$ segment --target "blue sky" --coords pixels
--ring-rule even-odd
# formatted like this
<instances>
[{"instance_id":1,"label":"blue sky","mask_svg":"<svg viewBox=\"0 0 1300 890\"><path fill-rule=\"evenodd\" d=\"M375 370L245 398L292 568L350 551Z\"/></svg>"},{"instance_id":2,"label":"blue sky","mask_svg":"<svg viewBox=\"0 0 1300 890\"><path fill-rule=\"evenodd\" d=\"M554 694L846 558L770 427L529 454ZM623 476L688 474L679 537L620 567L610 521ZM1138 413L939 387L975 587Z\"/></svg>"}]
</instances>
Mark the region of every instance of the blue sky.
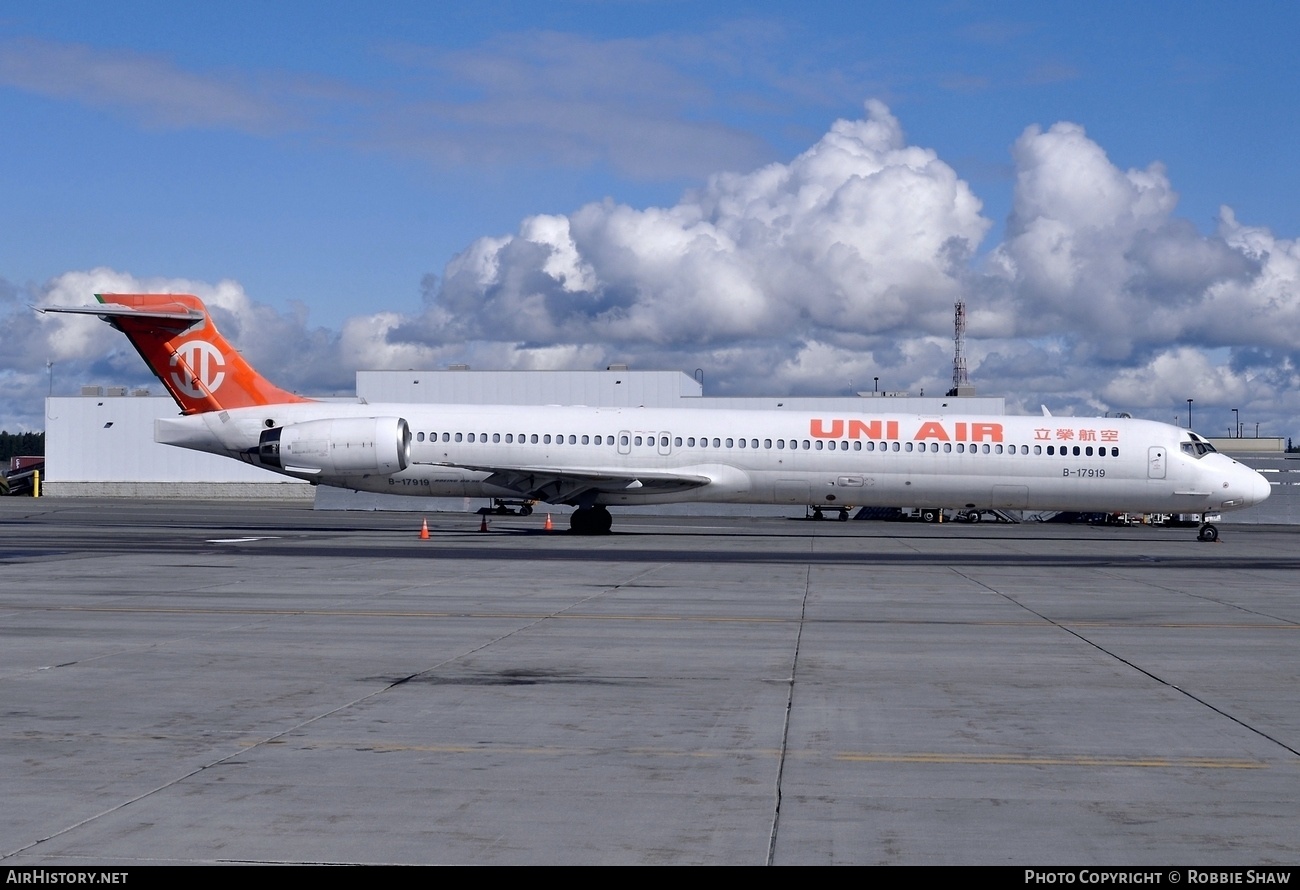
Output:
<instances>
[{"instance_id":1,"label":"blue sky","mask_svg":"<svg viewBox=\"0 0 1300 890\"><path fill-rule=\"evenodd\" d=\"M0 234L0 312L24 342L0 348L0 373L13 397L0 423L36 428L52 359L57 389L141 372L107 332L67 334L69 321L26 320L26 303L77 299L76 286L139 285L225 295L226 324L250 342L274 329L281 348L265 344L266 370L307 391L337 391L357 368L468 360L477 367L591 367L630 357L639 367L698 367L710 360L718 392L836 392L880 374L911 390L942 385L949 371L943 316L957 296L970 306L972 377L982 392L1007 395L1013 407L1083 413L1124 410L1168 421L1183 390L1221 414L1236 406L1280 436L1293 434L1297 307L1291 258L1299 235L1295 38L1300 12L1287 3L924 4L591 2L432 4L107 4L11 3L0 14L0 189L7 211ZM786 196L755 176L772 164L790 181L838 192L788 231L771 216ZM796 158L829 150L836 121L892 121L886 142L856 131L857 161L800 171ZM957 270L948 251L877 250L881 231L912 223L962 245ZM703 224L710 255L664 260ZM1069 242L1071 281L1051 272L1048 253ZM819 236L849 246L852 263L813 249ZM919 173L903 148L928 151L934 163ZM908 184L875 173L906 168L918 177ZM872 179L876 191L850 188L855 177Z\"/></svg>"}]
</instances>

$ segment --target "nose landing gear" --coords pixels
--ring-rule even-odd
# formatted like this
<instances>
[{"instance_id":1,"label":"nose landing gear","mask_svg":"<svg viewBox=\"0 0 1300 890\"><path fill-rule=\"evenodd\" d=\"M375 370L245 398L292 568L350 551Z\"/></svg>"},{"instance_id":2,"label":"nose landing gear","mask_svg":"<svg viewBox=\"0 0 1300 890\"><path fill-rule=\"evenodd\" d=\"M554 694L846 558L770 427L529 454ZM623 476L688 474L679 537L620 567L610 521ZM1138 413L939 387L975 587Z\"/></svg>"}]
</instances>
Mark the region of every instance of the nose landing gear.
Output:
<instances>
[{"instance_id":1,"label":"nose landing gear","mask_svg":"<svg viewBox=\"0 0 1300 890\"><path fill-rule=\"evenodd\" d=\"M1218 531L1216 526L1212 524L1207 523L1202 525L1198 533L1198 540L1204 542L1217 542L1218 538Z\"/></svg>"}]
</instances>

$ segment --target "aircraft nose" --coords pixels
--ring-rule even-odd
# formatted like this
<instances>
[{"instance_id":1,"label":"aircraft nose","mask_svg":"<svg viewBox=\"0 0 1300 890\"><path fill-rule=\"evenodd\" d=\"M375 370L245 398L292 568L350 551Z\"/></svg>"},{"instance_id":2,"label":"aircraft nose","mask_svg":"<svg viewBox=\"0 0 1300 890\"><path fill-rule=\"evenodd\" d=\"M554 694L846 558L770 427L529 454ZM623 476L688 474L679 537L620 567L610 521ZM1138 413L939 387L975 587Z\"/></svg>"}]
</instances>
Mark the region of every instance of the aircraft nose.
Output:
<instances>
[{"instance_id":1,"label":"aircraft nose","mask_svg":"<svg viewBox=\"0 0 1300 890\"><path fill-rule=\"evenodd\" d=\"M1248 507L1261 503L1271 495L1271 485L1267 478L1258 472L1242 466L1248 476L1241 485L1245 492L1245 497Z\"/></svg>"}]
</instances>

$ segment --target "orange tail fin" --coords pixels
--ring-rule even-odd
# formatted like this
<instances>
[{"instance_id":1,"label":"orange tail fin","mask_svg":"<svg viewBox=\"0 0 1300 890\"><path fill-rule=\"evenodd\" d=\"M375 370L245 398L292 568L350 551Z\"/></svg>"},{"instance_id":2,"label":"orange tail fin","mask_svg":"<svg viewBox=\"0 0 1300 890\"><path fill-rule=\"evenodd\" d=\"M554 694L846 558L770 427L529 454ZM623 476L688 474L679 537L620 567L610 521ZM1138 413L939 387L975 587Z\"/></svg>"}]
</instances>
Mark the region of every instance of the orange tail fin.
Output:
<instances>
[{"instance_id":1,"label":"orange tail fin","mask_svg":"<svg viewBox=\"0 0 1300 890\"><path fill-rule=\"evenodd\" d=\"M276 387L253 369L219 332L201 300L197 296L178 294L96 294L102 306L79 309L86 314L96 314L125 334L186 415L250 406L311 401Z\"/></svg>"}]
</instances>

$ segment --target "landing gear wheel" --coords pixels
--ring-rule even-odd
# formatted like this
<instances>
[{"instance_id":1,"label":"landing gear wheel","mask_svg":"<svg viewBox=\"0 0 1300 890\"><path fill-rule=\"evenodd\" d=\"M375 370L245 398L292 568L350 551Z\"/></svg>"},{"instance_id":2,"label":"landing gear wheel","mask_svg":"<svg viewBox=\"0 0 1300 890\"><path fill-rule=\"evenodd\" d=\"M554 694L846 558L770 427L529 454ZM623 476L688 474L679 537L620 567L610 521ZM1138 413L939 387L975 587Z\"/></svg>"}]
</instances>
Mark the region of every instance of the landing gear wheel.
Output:
<instances>
[{"instance_id":1,"label":"landing gear wheel","mask_svg":"<svg viewBox=\"0 0 1300 890\"><path fill-rule=\"evenodd\" d=\"M967 521L971 523L977 523L981 521L981 514L977 511L968 514L968 518Z\"/></svg>"},{"instance_id":2,"label":"landing gear wheel","mask_svg":"<svg viewBox=\"0 0 1300 890\"><path fill-rule=\"evenodd\" d=\"M847 521L849 518L849 512L847 508L840 508L837 519L840 521Z\"/></svg>"},{"instance_id":3,"label":"landing gear wheel","mask_svg":"<svg viewBox=\"0 0 1300 890\"><path fill-rule=\"evenodd\" d=\"M609 532L612 526L612 516L605 507L601 506L586 508L579 508L570 515L570 528L573 533L580 534L604 534Z\"/></svg>"},{"instance_id":4,"label":"landing gear wheel","mask_svg":"<svg viewBox=\"0 0 1300 890\"><path fill-rule=\"evenodd\" d=\"M1214 525L1210 524L1203 525L1198 534L1198 540L1204 542L1216 542L1218 539L1218 530Z\"/></svg>"},{"instance_id":5,"label":"landing gear wheel","mask_svg":"<svg viewBox=\"0 0 1300 890\"><path fill-rule=\"evenodd\" d=\"M821 509L816 506L813 510L813 520L820 521L824 519Z\"/></svg>"},{"instance_id":6,"label":"landing gear wheel","mask_svg":"<svg viewBox=\"0 0 1300 890\"><path fill-rule=\"evenodd\" d=\"M925 510L922 514L923 521L929 523L933 523L937 521L938 515L936 511L932 510Z\"/></svg>"},{"instance_id":7,"label":"landing gear wheel","mask_svg":"<svg viewBox=\"0 0 1300 890\"><path fill-rule=\"evenodd\" d=\"M525 504L519 508L519 516L528 516L532 514L533 510L532 506Z\"/></svg>"}]
</instances>

